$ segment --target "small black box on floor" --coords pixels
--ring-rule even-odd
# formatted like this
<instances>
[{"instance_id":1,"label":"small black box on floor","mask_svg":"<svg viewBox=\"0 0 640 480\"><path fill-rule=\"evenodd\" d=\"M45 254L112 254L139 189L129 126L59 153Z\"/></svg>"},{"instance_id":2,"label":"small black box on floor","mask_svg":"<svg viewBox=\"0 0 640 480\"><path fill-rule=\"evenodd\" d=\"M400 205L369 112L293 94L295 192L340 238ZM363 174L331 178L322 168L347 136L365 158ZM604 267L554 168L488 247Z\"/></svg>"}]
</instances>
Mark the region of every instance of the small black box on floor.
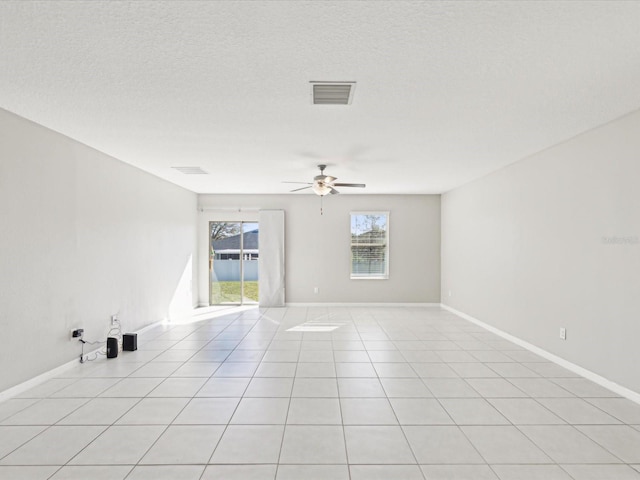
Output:
<instances>
[{"instance_id":1,"label":"small black box on floor","mask_svg":"<svg viewBox=\"0 0 640 480\"><path fill-rule=\"evenodd\" d=\"M118 356L118 342L117 338L112 337L108 337L106 347L106 354L107 358L114 358Z\"/></svg>"},{"instance_id":2,"label":"small black box on floor","mask_svg":"<svg viewBox=\"0 0 640 480\"><path fill-rule=\"evenodd\" d=\"M137 334L135 333L125 333L123 336L123 351L133 351L137 350Z\"/></svg>"}]
</instances>

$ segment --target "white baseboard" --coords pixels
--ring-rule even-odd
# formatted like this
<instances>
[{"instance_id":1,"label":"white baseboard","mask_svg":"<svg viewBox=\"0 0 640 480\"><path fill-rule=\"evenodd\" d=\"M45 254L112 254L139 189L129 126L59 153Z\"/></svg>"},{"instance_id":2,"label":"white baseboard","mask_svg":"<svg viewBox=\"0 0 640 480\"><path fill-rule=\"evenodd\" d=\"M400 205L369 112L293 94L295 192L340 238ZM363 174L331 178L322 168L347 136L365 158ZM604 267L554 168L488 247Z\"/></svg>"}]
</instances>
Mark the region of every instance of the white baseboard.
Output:
<instances>
[{"instance_id":1,"label":"white baseboard","mask_svg":"<svg viewBox=\"0 0 640 480\"><path fill-rule=\"evenodd\" d=\"M489 331L498 335L505 339L557 364L581 376L586 378L611 391L628 399L640 404L640 393L631 390L595 373L523 340L477 319L463 312L457 310L445 304L441 304L442 308L448 310L456 315L482 327Z\"/></svg>"},{"instance_id":2,"label":"white baseboard","mask_svg":"<svg viewBox=\"0 0 640 480\"><path fill-rule=\"evenodd\" d=\"M364 303L351 303L321 302L317 303L313 302L288 302L284 305L287 307L440 307L441 303L391 303L387 302L377 303L368 302Z\"/></svg>"},{"instance_id":3,"label":"white baseboard","mask_svg":"<svg viewBox=\"0 0 640 480\"><path fill-rule=\"evenodd\" d=\"M58 376L79 363L79 355L76 355L76 358L65 363L53 369L43 373L26 381L0 392L0 402L16 396L46 381ZM140 329L133 333L141 334L148 330L164 322L155 322ZM91 355L98 352L102 347L96 349L89 352L85 352L84 355Z\"/></svg>"},{"instance_id":4,"label":"white baseboard","mask_svg":"<svg viewBox=\"0 0 640 480\"><path fill-rule=\"evenodd\" d=\"M0 403L8 399L16 396L46 381L56 377L79 363L79 355L77 355L75 359L68 362L60 366L41 374L15 386L1 392L0 393ZM99 351L103 347L101 347L89 352L85 352L84 355L90 355Z\"/></svg>"},{"instance_id":5,"label":"white baseboard","mask_svg":"<svg viewBox=\"0 0 640 480\"><path fill-rule=\"evenodd\" d=\"M281 307L262 307L260 308L272 308L295 307L439 307L441 303L431 303L409 302L400 303L388 302L380 302L376 303L372 302L287 302ZM211 306L203 303L198 305L198 308L206 308ZM261 306L257 305L244 305L247 306L252 306L259 307Z\"/></svg>"}]
</instances>

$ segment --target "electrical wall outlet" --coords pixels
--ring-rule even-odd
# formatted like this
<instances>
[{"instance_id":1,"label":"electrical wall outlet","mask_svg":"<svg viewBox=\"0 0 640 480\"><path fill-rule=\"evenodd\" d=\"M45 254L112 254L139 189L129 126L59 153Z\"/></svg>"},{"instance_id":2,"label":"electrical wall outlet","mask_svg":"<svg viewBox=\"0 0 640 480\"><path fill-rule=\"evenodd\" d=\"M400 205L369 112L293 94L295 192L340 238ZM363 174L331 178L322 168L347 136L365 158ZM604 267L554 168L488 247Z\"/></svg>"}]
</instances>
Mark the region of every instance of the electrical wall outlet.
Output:
<instances>
[{"instance_id":1,"label":"electrical wall outlet","mask_svg":"<svg viewBox=\"0 0 640 480\"><path fill-rule=\"evenodd\" d=\"M112 326L117 324L118 320L117 315L115 314L111 316L111 324Z\"/></svg>"},{"instance_id":2,"label":"electrical wall outlet","mask_svg":"<svg viewBox=\"0 0 640 480\"><path fill-rule=\"evenodd\" d=\"M318 294L319 293L319 289L316 285L316 287L314 287L314 294Z\"/></svg>"},{"instance_id":3,"label":"electrical wall outlet","mask_svg":"<svg viewBox=\"0 0 640 480\"><path fill-rule=\"evenodd\" d=\"M77 339L78 340L82 338L84 331L83 329L79 328L75 329L73 329L70 331L69 338L71 340Z\"/></svg>"},{"instance_id":4,"label":"electrical wall outlet","mask_svg":"<svg viewBox=\"0 0 640 480\"><path fill-rule=\"evenodd\" d=\"M566 328L562 327L560 329L560 333L559 335L561 340L566 340Z\"/></svg>"}]
</instances>

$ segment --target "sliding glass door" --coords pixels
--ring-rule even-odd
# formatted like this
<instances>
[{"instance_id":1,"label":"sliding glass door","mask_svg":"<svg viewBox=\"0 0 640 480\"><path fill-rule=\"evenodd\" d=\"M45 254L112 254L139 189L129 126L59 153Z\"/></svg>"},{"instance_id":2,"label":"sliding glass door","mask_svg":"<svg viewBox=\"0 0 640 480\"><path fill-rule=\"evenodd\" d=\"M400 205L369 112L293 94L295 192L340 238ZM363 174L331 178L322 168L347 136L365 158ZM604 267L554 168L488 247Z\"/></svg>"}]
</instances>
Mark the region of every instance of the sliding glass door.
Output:
<instances>
[{"instance_id":1,"label":"sliding glass door","mask_svg":"<svg viewBox=\"0 0 640 480\"><path fill-rule=\"evenodd\" d=\"M259 229L258 222L210 222L210 257L209 261L210 273L210 305L231 304L247 304L258 303L258 289Z\"/></svg>"}]
</instances>

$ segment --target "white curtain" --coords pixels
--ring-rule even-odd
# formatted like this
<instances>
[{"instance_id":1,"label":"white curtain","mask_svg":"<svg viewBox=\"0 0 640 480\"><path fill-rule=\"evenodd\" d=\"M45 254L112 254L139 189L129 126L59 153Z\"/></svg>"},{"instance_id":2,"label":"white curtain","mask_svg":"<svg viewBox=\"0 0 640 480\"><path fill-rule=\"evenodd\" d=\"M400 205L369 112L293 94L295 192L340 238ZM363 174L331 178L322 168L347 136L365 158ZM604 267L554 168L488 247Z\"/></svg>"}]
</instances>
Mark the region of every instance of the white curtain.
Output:
<instances>
[{"instance_id":1,"label":"white curtain","mask_svg":"<svg viewBox=\"0 0 640 480\"><path fill-rule=\"evenodd\" d=\"M285 234L284 225L284 210L260 210L259 216L259 307L285 307L285 291L284 238Z\"/></svg>"}]
</instances>

